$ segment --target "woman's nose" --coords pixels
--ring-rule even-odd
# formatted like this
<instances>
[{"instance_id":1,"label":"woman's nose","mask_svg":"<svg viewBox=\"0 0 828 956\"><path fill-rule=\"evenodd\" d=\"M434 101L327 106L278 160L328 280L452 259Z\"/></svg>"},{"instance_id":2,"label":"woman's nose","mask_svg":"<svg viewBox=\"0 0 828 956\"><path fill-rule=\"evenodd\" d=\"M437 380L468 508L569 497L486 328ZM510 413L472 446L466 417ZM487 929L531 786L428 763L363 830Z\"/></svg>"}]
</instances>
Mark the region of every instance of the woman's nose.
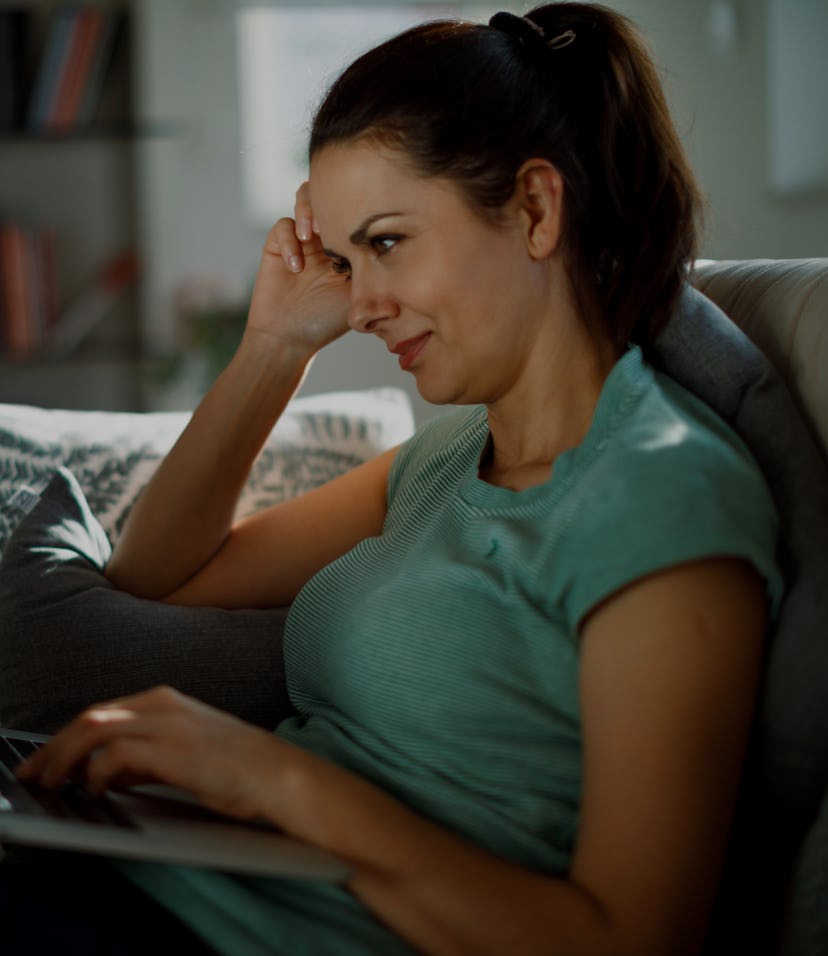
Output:
<instances>
[{"instance_id":1,"label":"woman's nose","mask_svg":"<svg viewBox=\"0 0 828 956\"><path fill-rule=\"evenodd\" d=\"M377 332L383 320L394 317L398 312L398 308L392 297L385 291L361 277L358 279L352 275L351 295L348 322L351 328L358 332L371 333Z\"/></svg>"},{"instance_id":2,"label":"woman's nose","mask_svg":"<svg viewBox=\"0 0 828 956\"><path fill-rule=\"evenodd\" d=\"M378 316L372 316L362 307L352 303L348 317L348 324L354 330L359 332L370 333L375 331L380 320Z\"/></svg>"}]
</instances>

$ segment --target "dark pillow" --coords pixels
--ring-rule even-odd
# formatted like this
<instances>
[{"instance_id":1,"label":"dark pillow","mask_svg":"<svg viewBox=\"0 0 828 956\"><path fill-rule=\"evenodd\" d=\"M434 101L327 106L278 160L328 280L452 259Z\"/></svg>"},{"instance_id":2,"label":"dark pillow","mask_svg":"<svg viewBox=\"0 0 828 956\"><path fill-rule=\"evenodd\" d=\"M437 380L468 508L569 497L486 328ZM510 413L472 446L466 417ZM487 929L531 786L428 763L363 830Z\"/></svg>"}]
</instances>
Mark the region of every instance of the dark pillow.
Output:
<instances>
[{"instance_id":1,"label":"dark pillow","mask_svg":"<svg viewBox=\"0 0 828 956\"><path fill-rule=\"evenodd\" d=\"M292 711L287 696L283 669L282 634L286 610L232 610L176 607L134 597L112 587L101 571L110 555L109 543L71 472L61 467L10 538L0 560L0 722L9 727L51 733L88 705L164 683L269 729Z\"/></svg>"},{"instance_id":2,"label":"dark pillow","mask_svg":"<svg viewBox=\"0 0 828 956\"><path fill-rule=\"evenodd\" d=\"M778 373L751 340L702 294L688 286L683 293L680 309L657 343L653 360L679 382L702 398L726 420L750 447L768 482L781 518L780 560L786 583L786 594L770 639L757 723L757 732L739 812L728 882L728 906L738 897L745 903L723 914L718 943L707 952L755 951L744 934L751 932L760 951L774 951L766 933L773 922L785 869L792 867L803 834L813 823L828 786L828 536L828 464Z\"/></svg>"}]
</instances>

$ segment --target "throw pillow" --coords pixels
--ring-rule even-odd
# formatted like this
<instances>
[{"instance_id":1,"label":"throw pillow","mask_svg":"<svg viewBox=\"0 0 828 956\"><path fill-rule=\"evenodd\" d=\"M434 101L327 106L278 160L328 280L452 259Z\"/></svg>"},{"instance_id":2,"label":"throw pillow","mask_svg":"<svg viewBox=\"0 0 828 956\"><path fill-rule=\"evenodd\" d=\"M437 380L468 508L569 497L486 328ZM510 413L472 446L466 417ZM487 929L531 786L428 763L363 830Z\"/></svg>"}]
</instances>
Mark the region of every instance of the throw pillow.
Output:
<instances>
[{"instance_id":1,"label":"throw pillow","mask_svg":"<svg viewBox=\"0 0 828 956\"><path fill-rule=\"evenodd\" d=\"M0 553L17 519L12 499L23 484L40 493L59 464L71 469L110 540L115 541L132 504L189 419L189 412L131 414L69 411L0 404ZM407 439L414 429L409 397L400 389L387 388L333 393L297 398L290 403L256 459L239 501L238 516L243 516L306 491Z\"/></svg>"}]
</instances>

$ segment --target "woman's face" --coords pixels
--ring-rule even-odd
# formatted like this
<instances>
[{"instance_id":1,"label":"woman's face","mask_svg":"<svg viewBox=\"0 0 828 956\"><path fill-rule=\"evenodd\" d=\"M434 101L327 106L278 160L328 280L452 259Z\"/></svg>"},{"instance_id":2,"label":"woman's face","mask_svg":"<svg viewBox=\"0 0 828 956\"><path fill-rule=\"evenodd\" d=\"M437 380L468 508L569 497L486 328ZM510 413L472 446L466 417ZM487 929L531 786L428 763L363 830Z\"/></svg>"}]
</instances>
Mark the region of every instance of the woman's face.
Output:
<instances>
[{"instance_id":1,"label":"woman's face","mask_svg":"<svg viewBox=\"0 0 828 956\"><path fill-rule=\"evenodd\" d=\"M310 178L311 202L324 246L336 269L350 276L350 324L356 330L376 334L397 357L401 368L415 376L421 396L434 403L491 403L503 397L519 378L535 341L538 317L537 263L528 256L520 219L506 208L503 223L491 224L474 211L453 183L443 178L424 178L410 171L399 152L363 142L325 147L312 159Z\"/></svg>"}]
</instances>

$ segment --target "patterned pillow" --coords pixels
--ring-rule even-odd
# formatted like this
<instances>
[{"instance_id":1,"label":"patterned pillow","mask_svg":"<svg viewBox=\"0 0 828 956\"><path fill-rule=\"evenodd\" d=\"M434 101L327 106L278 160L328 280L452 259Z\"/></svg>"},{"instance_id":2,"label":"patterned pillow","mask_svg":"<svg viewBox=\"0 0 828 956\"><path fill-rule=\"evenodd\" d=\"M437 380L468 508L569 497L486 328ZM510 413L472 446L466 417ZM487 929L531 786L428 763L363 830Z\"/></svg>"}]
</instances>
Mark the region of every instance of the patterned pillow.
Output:
<instances>
[{"instance_id":1,"label":"patterned pillow","mask_svg":"<svg viewBox=\"0 0 828 956\"><path fill-rule=\"evenodd\" d=\"M189 412L141 413L88 412L41 409L27 406L0 404L0 552L26 508L28 499L41 492L59 466L72 470L96 517L112 541L116 540L130 507L189 419ZM236 512L241 517L312 488L408 438L414 427L409 399L402 390L388 388L300 397L292 401L268 439L253 467Z\"/></svg>"}]
</instances>

